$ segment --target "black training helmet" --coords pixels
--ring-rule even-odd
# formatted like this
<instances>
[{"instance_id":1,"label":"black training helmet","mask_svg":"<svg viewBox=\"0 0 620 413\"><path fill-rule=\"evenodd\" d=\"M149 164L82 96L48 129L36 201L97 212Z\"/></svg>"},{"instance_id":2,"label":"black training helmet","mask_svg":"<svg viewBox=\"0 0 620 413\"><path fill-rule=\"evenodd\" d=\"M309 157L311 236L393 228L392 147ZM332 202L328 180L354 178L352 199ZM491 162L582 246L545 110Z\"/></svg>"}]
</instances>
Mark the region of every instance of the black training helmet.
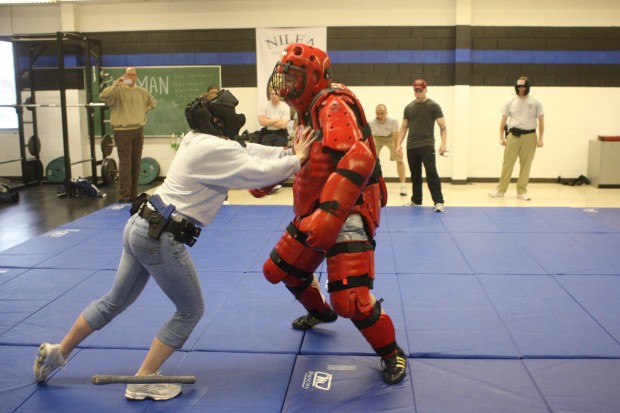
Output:
<instances>
[{"instance_id":1,"label":"black training helmet","mask_svg":"<svg viewBox=\"0 0 620 413\"><path fill-rule=\"evenodd\" d=\"M237 114L235 108L239 102L230 91L223 89L218 91L216 96L210 100L205 98L197 98L192 102L188 104L185 110L185 116L191 129L218 136L231 137L238 135L241 128L245 123L246 119L244 114Z\"/></svg>"},{"instance_id":2,"label":"black training helmet","mask_svg":"<svg viewBox=\"0 0 620 413\"><path fill-rule=\"evenodd\" d=\"M530 91L530 88L531 84L528 78L524 76L522 76L516 81L515 88L516 94L519 95L519 87L525 87L525 91L524 95L528 95Z\"/></svg>"}]
</instances>

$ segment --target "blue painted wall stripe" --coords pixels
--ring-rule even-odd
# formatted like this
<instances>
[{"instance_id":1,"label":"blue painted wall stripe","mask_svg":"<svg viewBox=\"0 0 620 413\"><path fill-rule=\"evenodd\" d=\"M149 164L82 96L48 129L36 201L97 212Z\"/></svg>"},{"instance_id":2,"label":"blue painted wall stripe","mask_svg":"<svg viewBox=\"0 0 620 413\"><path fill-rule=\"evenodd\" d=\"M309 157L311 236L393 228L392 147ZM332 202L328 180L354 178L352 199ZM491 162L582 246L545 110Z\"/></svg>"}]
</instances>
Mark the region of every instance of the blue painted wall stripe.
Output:
<instances>
[{"instance_id":1,"label":"blue painted wall stripe","mask_svg":"<svg viewBox=\"0 0 620 413\"><path fill-rule=\"evenodd\" d=\"M620 51L555 51L525 50L483 50L457 49L455 50L379 50L329 51L330 57L333 64L446 64L461 63L490 64L581 64L614 65L620 64ZM179 53L157 54L113 55L104 55L103 64L108 67L147 66L204 65L256 65L256 52L222 52L220 53ZM37 67L56 67L56 56L42 56L37 62ZM83 59L67 56L65 60L65 66L72 67L83 65Z\"/></svg>"},{"instance_id":2,"label":"blue painted wall stripe","mask_svg":"<svg viewBox=\"0 0 620 413\"><path fill-rule=\"evenodd\" d=\"M409 64L424 63L444 64L457 63L492 64L620 64L620 51L571 51L485 50L458 49L452 50L403 51L399 50L375 51L328 51L333 64L372 63L405 63Z\"/></svg>"},{"instance_id":3,"label":"blue painted wall stripe","mask_svg":"<svg viewBox=\"0 0 620 413\"><path fill-rule=\"evenodd\" d=\"M537 50L533 51L511 50L471 50L471 63L492 63L496 64L517 63L548 64L620 64L620 51L543 51Z\"/></svg>"}]
</instances>

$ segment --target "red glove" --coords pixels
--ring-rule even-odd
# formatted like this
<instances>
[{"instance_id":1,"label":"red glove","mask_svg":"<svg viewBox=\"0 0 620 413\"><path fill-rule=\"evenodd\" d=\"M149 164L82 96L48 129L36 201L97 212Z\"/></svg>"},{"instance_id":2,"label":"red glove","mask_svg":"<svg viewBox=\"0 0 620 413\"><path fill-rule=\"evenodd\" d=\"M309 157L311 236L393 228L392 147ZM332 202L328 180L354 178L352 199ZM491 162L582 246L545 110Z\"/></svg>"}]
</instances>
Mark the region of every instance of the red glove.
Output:
<instances>
[{"instance_id":1,"label":"red glove","mask_svg":"<svg viewBox=\"0 0 620 413\"><path fill-rule=\"evenodd\" d=\"M277 184L276 184L261 188L251 189L249 190L250 194L254 196L256 198L261 198L267 195L269 195Z\"/></svg>"}]
</instances>

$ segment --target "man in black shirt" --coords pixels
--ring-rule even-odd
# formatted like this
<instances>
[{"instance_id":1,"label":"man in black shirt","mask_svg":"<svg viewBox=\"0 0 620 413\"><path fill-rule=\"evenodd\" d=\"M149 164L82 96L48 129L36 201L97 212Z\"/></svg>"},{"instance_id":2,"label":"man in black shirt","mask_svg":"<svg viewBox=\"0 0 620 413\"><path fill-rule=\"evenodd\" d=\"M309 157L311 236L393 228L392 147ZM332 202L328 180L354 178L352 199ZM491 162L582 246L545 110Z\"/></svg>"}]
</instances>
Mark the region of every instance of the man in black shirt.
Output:
<instances>
[{"instance_id":1,"label":"man in black shirt","mask_svg":"<svg viewBox=\"0 0 620 413\"><path fill-rule=\"evenodd\" d=\"M440 106L432 100L426 97L427 87L426 81L422 79L416 79L413 84L415 100L405 107L401 126L399 131L396 149L397 156L402 156L402 142L407 134L407 155L412 183L412 193L411 202L406 204L417 206L422 204L422 164L426 172L427 182L433 200L435 212L444 212L444 201L441 189L441 185L436 166L434 128L436 122L440 129L441 141L438 152L441 156L446 152L447 130L443 113Z\"/></svg>"}]
</instances>

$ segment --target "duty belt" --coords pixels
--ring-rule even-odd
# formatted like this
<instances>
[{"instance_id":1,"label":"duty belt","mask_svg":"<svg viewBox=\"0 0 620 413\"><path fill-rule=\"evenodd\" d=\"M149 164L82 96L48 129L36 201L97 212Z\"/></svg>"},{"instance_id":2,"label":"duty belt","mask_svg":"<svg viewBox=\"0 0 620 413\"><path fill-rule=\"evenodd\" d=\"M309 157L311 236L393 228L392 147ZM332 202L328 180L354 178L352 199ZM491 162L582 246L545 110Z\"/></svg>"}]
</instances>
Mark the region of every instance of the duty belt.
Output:
<instances>
[{"instance_id":1,"label":"duty belt","mask_svg":"<svg viewBox=\"0 0 620 413\"><path fill-rule=\"evenodd\" d=\"M512 135L516 137L521 137L519 136L533 133L537 132L536 131L536 129L528 130L523 130L518 128L512 127L509 131Z\"/></svg>"},{"instance_id":2,"label":"duty belt","mask_svg":"<svg viewBox=\"0 0 620 413\"><path fill-rule=\"evenodd\" d=\"M184 217L180 222L173 219L171 219L164 225L163 230L172 233L177 241L181 242L191 247L194 245L201 232L201 228L196 226L186 219ZM143 204L138 212L139 216L143 218L149 222L149 228L160 223L163 217L160 213L150 208L146 205L148 201L144 200ZM159 239L159 236L152 238ZM151 235L151 231L149 231L149 235Z\"/></svg>"}]
</instances>

